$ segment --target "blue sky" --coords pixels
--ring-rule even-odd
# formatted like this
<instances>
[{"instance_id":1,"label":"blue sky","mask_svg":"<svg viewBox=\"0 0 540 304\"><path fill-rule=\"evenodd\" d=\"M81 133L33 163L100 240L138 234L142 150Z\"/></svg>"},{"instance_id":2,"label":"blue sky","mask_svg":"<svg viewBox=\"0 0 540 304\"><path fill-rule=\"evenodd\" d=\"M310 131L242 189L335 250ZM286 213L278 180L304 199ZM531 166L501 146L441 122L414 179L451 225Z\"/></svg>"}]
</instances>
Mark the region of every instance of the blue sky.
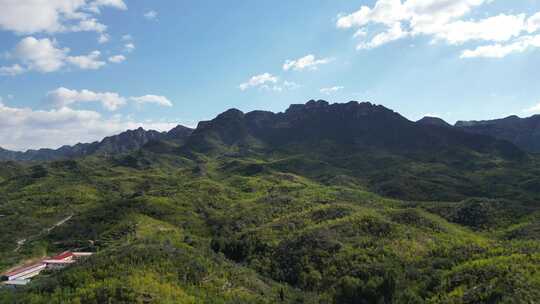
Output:
<instances>
[{"instance_id":1,"label":"blue sky","mask_svg":"<svg viewBox=\"0 0 540 304\"><path fill-rule=\"evenodd\" d=\"M303 103L310 99L325 99L331 102L366 101L385 105L414 121L427 114L441 117L449 121L497 118L510 115L529 116L540 112L540 13L539 0L377 0L220 1L110 0L0 0L0 147L19 150L91 141L138 126L166 131L177 123L192 126L232 107L247 111L259 109L283 112L291 103Z\"/></svg>"}]
</instances>

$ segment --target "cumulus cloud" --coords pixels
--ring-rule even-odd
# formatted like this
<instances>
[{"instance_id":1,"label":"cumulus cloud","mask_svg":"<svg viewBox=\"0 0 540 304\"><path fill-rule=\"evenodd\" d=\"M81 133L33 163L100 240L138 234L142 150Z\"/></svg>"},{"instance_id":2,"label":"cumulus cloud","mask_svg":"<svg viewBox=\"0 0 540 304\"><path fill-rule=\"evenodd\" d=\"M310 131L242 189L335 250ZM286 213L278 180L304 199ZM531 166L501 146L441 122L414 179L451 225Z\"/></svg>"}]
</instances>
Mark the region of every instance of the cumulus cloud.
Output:
<instances>
[{"instance_id":1,"label":"cumulus cloud","mask_svg":"<svg viewBox=\"0 0 540 304\"><path fill-rule=\"evenodd\" d=\"M331 58L327 58L317 59L312 53L301 58L294 60L287 60L283 65L283 70L287 71L291 69L296 71L300 71L305 69L316 70L319 65L326 64L334 60Z\"/></svg>"},{"instance_id":2,"label":"cumulus cloud","mask_svg":"<svg viewBox=\"0 0 540 304\"><path fill-rule=\"evenodd\" d=\"M126 99L117 93L109 92L102 92L104 93L90 91L85 89L80 91L67 89L68 88L61 87L47 93L47 98L48 102L58 108L63 108L76 103L87 102L97 102L101 103L103 107L110 111L114 111L126 104Z\"/></svg>"},{"instance_id":3,"label":"cumulus cloud","mask_svg":"<svg viewBox=\"0 0 540 304\"><path fill-rule=\"evenodd\" d=\"M529 18L528 17L527 24L527 30L530 34L531 33L538 31L540 28L540 12L537 13Z\"/></svg>"},{"instance_id":4,"label":"cumulus cloud","mask_svg":"<svg viewBox=\"0 0 540 304\"><path fill-rule=\"evenodd\" d=\"M21 64L17 64L0 68L0 74L14 76L31 70L45 73L49 73L57 71L68 65L76 67L80 69L89 70L93 70L98 69L106 65L106 62L100 60L101 53L97 50L92 52L87 55L69 56L70 49L60 47L56 41L48 38L39 39L32 37L26 37L21 40L14 48L8 57L20 61Z\"/></svg>"},{"instance_id":5,"label":"cumulus cloud","mask_svg":"<svg viewBox=\"0 0 540 304\"><path fill-rule=\"evenodd\" d=\"M320 93L328 95L330 95L334 93L344 89L344 87L342 86L335 86L331 87L323 88L320 89Z\"/></svg>"},{"instance_id":6,"label":"cumulus cloud","mask_svg":"<svg viewBox=\"0 0 540 304\"><path fill-rule=\"evenodd\" d=\"M71 31L76 32L89 32L93 31L95 32L102 33L106 31L107 30L107 26L99 22L95 18L91 18L89 19L81 20L78 24L71 27Z\"/></svg>"},{"instance_id":7,"label":"cumulus cloud","mask_svg":"<svg viewBox=\"0 0 540 304\"><path fill-rule=\"evenodd\" d=\"M357 28L355 38L360 39L357 49L369 49L378 47L387 43L408 37L423 35L432 38L433 42L441 41L451 44L458 45L468 42L512 43L512 41L523 37L524 33L534 33L540 29L540 12L528 18L525 14L501 14L478 19L464 19L473 9L491 1L492 0L456 0L452 1L434 0L378 0L373 7L361 6L359 10L350 14L338 16L336 26L342 29Z\"/></svg>"},{"instance_id":8,"label":"cumulus cloud","mask_svg":"<svg viewBox=\"0 0 540 304\"><path fill-rule=\"evenodd\" d=\"M120 63L126 60L126 57L122 55L114 55L116 56L112 56L108 58L108 61L112 63Z\"/></svg>"},{"instance_id":9,"label":"cumulus cloud","mask_svg":"<svg viewBox=\"0 0 540 304\"><path fill-rule=\"evenodd\" d=\"M274 84L278 82L278 77L272 75L272 74L268 73L265 73L251 77L248 81L239 85L240 90L244 91L250 88L255 87L259 87L264 86L270 84Z\"/></svg>"},{"instance_id":10,"label":"cumulus cloud","mask_svg":"<svg viewBox=\"0 0 540 304\"><path fill-rule=\"evenodd\" d=\"M71 145L81 142L92 142L124 131L128 129L135 129L140 127L162 131L166 131L175 127L177 123L154 121L140 122L118 115L108 118L95 111L75 110L67 107L51 110L34 110L27 108L10 107L0 103L0 147L15 150L20 150L44 148L57 148L64 145Z\"/></svg>"},{"instance_id":11,"label":"cumulus cloud","mask_svg":"<svg viewBox=\"0 0 540 304\"><path fill-rule=\"evenodd\" d=\"M56 41L47 38L39 39L32 37L28 37L21 40L16 46L12 54L16 58L22 61L30 70L34 70L45 73L57 71L64 66L67 53L71 50L67 48L58 48Z\"/></svg>"},{"instance_id":12,"label":"cumulus cloud","mask_svg":"<svg viewBox=\"0 0 540 304\"><path fill-rule=\"evenodd\" d=\"M173 106L172 102L164 96L152 95L143 95L145 96L136 97L132 97L129 99L139 104L147 104L147 103L151 104L155 104L160 106L171 107Z\"/></svg>"},{"instance_id":13,"label":"cumulus cloud","mask_svg":"<svg viewBox=\"0 0 540 304\"><path fill-rule=\"evenodd\" d=\"M100 60L101 53L98 51L94 51L87 55L77 56L68 56L66 59L67 62L84 70L94 70L98 69L102 67L107 64L105 62Z\"/></svg>"},{"instance_id":14,"label":"cumulus cloud","mask_svg":"<svg viewBox=\"0 0 540 304\"><path fill-rule=\"evenodd\" d=\"M61 87L47 93L46 101L56 108L61 108L71 106L78 103L93 102L98 102L106 109L110 111L115 111L127 104L128 100L140 105L145 104L154 104L160 106L170 107L173 105L171 101L164 96L150 94L142 96L126 98L115 92L96 92L85 89L78 91Z\"/></svg>"},{"instance_id":15,"label":"cumulus cloud","mask_svg":"<svg viewBox=\"0 0 540 304\"><path fill-rule=\"evenodd\" d=\"M86 30L94 31L102 29L95 20L88 23L85 22L93 19L93 15L98 14L101 8L108 7L119 9L128 9L123 0L61 0L47 1L35 0L29 1L15 0L0 0L0 29L12 31L18 34L29 34L45 32L50 33Z\"/></svg>"},{"instance_id":16,"label":"cumulus cloud","mask_svg":"<svg viewBox=\"0 0 540 304\"><path fill-rule=\"evenodd\" d=\"M153 20L157 18L158 14L156 11L152 10L149 11L144 14L144 17L149 20Z\"/></svg>"},{"instance_id":17,"label":"cumulus cloud","mask_svg":"<svg viewBox=\"0 0 540 304\"><path fill-rule=\"evenodd\" d=\"M25 68L24 68L18 64L15 64L11 66L4 66L0 67L0 75L5 76L15 76L23 73L26 71Z\"/></svg>"}]
</instances>

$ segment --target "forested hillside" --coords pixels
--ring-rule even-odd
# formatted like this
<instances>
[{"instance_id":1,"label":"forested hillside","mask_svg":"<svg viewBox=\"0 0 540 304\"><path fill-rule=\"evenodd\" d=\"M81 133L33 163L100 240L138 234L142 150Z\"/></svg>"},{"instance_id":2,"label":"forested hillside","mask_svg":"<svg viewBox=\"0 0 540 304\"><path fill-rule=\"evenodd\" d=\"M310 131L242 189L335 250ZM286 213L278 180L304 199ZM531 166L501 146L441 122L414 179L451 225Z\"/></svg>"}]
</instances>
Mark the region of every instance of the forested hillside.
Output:
<instances>
[{"instance_id":1,"label":"forested hillside","mask_svg":"<svg viewBox=\"0 0 540 304\"><path fill-rule=\"evenodd\" d=\"M92 251L98 253L78 264L61 271L43 273L27 286L16 290L0 290L0 303L535 303L540 297L540 159L506 142L437 125L414 123L383 107L364 103L333 104L312 101L305 105L294 105L284 113L228 111L209 122L202 122L184 142L165 139L147 142L143 148L113 155L96 155L72 160L32 163L3 162L0 170L0 268L5 270L22 262L68 250ZM54 228L55 223L72 216L68 221Z\"/></svg>"}]
</instances>

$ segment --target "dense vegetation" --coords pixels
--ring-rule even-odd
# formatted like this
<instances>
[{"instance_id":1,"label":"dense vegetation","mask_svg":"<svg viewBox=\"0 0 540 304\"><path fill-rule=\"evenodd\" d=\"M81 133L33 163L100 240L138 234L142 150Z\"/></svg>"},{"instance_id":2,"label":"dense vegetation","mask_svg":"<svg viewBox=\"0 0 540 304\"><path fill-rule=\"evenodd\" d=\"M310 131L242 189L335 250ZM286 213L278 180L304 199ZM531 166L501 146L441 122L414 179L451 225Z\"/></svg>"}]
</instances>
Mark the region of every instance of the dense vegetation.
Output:
<instances>
[{"instance_id":1,"label":"dense vegetation","mask_svg":"<svg viewBox=\"0 0 540 304\"><path fill-rule=\"evenodd\" d=\"M238 112L229 113L199 127L185 144L163 141L150 143L140 150L111 157L99 156L46 163L2 163L0 174L0 268L6 269L22 261L74 248L96 251L96 255L63 271L45 273L23 289L0 291L0 303L535 303L540 297L540 208L538 204L540 177L537 156L524 154L505 144L479 137L486 144L479 147L468 143L447 145L428 144L417 141L404 152L402 147L386 146L374 137L368 148L353 149L348 143L326 138L315 144L299 140L301 136L287 140L245 124ZM435 129L430 136L456 142L467 136ZM58 228L53 225L70 216L74 216Z\"/></svg>"}]
</instances>

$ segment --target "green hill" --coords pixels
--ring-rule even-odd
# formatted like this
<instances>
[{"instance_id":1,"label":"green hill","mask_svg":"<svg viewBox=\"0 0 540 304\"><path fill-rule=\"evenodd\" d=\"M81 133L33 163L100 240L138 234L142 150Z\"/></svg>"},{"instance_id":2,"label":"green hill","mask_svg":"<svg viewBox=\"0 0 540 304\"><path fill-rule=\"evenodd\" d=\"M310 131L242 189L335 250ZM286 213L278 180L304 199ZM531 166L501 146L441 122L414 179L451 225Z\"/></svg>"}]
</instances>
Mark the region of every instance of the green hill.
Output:
<instances>
[{"instance_id":1,"label":"green hill","mask_svg":"<svg viewBox=\"0 0 540 304\"><path fill-rule=\"evenodd\" d=\"M97 251L90 259L61 271L44 273L20 290L0 290L0 303L535 303L540 297L540 237L538 223L540 217L538 157L524 153L510 143L446 128L414 123L383 107L364 104L329 105L323 102L311 102L302 106L293 106L285 113L227 111L212 121L202 123L185 142L150 142L140 150L112 156L90 156L75 160L40 163L4 163L0 170L0 267L4 270L25 260L74 249ZM61 226L54 225L69 217Z\"/></svg>"}]
</instances>

